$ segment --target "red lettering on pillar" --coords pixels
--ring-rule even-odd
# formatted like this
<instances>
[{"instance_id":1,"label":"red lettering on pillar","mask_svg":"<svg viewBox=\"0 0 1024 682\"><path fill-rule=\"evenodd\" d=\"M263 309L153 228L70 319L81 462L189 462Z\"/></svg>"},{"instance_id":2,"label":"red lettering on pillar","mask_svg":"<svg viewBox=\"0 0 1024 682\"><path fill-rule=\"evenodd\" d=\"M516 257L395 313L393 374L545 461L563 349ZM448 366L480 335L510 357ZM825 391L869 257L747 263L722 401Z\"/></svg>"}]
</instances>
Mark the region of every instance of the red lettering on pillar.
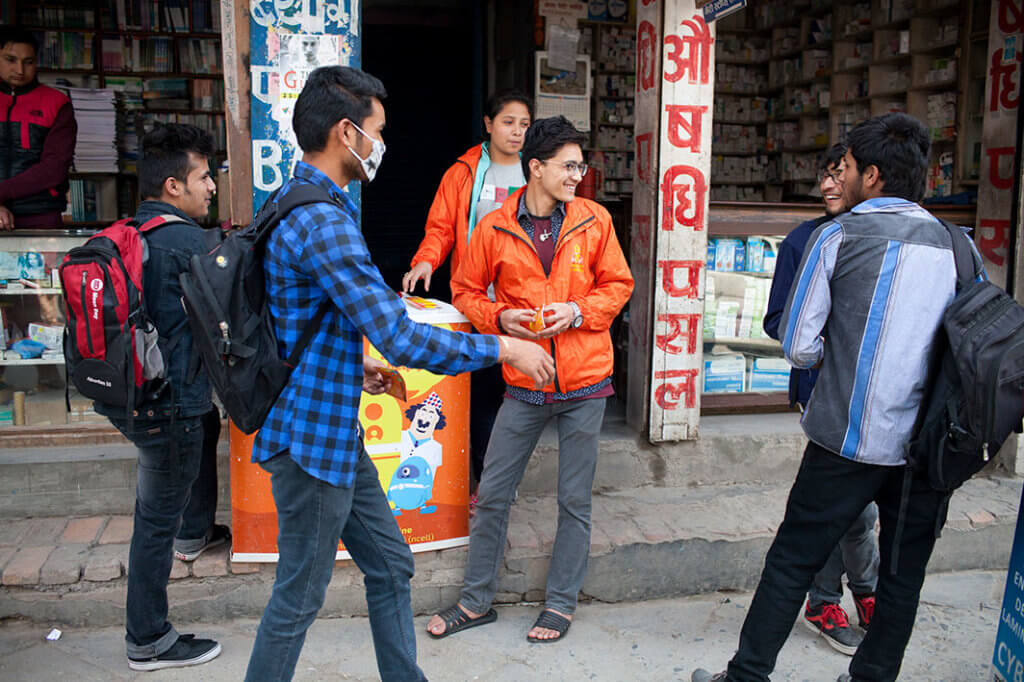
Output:
<instances>
[{"instance_id":1,"label":"red lettering on pillar","mask_svg":"<svg viewBox=\"0 0 1024 682\"><path fill-rule=\"evenodd\" d=\"M703 173L697 168L687 165L674 165L666 171L661 186L663 201L662 230L673 231L676 223L699 231L704 229L704 225L707 184ZM690 182L676 180L681 177L690 177Z\"/></svg>"},{"instance_id":2,"label":"red lettering on pillar","mask_svg":"<svg viewBox=\"0 0 1024 682\"><path fill-rule=\"evenodd\" d=\"M667 333L656 335L656 346L667 353L677 355L685 352L691 354L696 352L698 333L702 331L701 314L696 312L691 314L664 314L658 315L657 321L667 323ZM683 328L685 323L685 348L673 342L684 335Z\"/></svg>"},{"instance_id":3,"label":"red lettering on pillar","mask_svg":"<svg viewBox=\"0 0 1024 682\"><path fill-rule=\"evenodd\" d=\"M655 79L657 39L654 26L648 21L641 21L638 26L637 33L637 92L646 91L653 88Z\"/></svg>"},{"instance_id":4,"label":"red lettering on pillar","mask_svg":"<svg viewBox=\"0 0 1024 682\"><path fill-rule=\"evenodd\" d=\"M1010 221L999 219L979 219L978 236L977 243L979 251L985 259L997 266L1003 266L1006 261L1005 257L1009 244Z\"/></svg>"},{"instance_id":5,"label":"red lettering on pillar","mask_svg":"<svg viewBox=\"0 0 1024 682\"><path fill-rule=\"evenodd\" d=\"M663 260L657 262L662 272L662 289L672 298L687 298L692 299L698 296L701 269L707 264L702 260ZM678 286L675 281L676 273L680 269L686 269L686 286Z\"/></svg>"},{"instance_id":6,"label":"red lettering on pillar","mask_svg":"<svg viewBox=\"0 0 1024 682\"><path fill-rule=\"evenodd\" d=\"M992 55L990 70L991 91L990 102L990 111L997 111L1000 105L1005 109L1016 109L1019 102L1018 88L1016 79L1021 61L1021 54L1017 54L1009 63L1003 63L1003 51L1000 47Z\"/></svg>"},{"instance_id":7,"label":"red lettering on pillar","mask_svg":"<svg viewBox=\"0 0 1024 682\"><path fill-rule=\"evenodd\" d=\"M1012 189L1013 182L1012 171L1012 162L1014 151L1014 147L998 147L985 149L989 159L989 180L994 188L1004 190ZM1000 161L1002 157L1009 157L1010 162L1009 167L1005 170L1009 171L1007 175L1003 175L1000 171Z\"/></svg>"},{"instance_id":8,"label":"red lettering on pillar","mask_svg":"<svg viewBox=\"0 0 1024 682\"><path fill-rule=\"evenodd\" d=\"M1024 13L1015 0L999 0L998 12L997 16L999 29L1004 33L1011 34L1024 32Z\"/></svg>"},{"instance_id":9,"label":"red lettering on pillar","mask_svg":"<svg viewBox=\"0 0 1024 682\"><path fill-rule=\"evenodd\" d=\"M693 15L692 19L682 21L681 26L686 27L692 35L669 35L665 37L665 43L669 50L667 58L673 66L671 73L666 67L665 80L673 83L678 81L686 75L690 84L708 84L711 55L710 47L714 41L706 24L700 15Z\"/></svg>"},{"instance_id":10,"label":"red lettering on pillar","mask_svg":"<svg viewBox=\"0 0 1024 682\"><path fill-rule=\"evenodd\" d=\"M655 372L655 380L664 380L662 384L655 389L654 398L656 403L664 410L676 410L679 406L679 398L684 397L683 405L687 408L694 408L696 403L696 378L698 374L698 369L686 369ZM669 383L668 379L674 380Z\"/></svg>"},{"instance_id":11,"label":"red lettering on pillar","mask_svg":"<svg viewBox=\"0 0 1024 682\"><path fill-rule=\"evenodd\" d=\"M666 111L668 115L667 128L668 139L673 146L683 149L688 148L695 153L700 153L702 126L702 117L707 111L708 107L704 105L671 105L666 105Z\"/></svg>"},{"instance_id":12,"label":"red lettering on pillar","mask_svg":"<svg viewBox=\"0 0 1024 682\"><path fill-rule=\"evenodd\" d=\"M637 174L640 181L648 184L652 183L652 177L653 133L649 132L637 135L635 139L636 145L636 160Z\"/></svg>"}]
</instances>

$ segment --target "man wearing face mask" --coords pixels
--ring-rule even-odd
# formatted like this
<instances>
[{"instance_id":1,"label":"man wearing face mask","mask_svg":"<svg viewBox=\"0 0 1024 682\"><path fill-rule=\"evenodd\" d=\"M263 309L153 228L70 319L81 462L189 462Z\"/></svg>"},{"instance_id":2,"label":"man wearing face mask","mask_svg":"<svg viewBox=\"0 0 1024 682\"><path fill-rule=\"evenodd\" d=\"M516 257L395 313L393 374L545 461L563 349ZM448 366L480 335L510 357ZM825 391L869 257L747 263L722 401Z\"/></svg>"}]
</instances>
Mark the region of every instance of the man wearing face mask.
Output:
<instances>
[{"instance_id":1,"label":"man wearing face mask","mask_svg":"<svg viewBox=\"0 0 1024 682\"><path fill-rule=\"evenodd\" d=\"M380 676L384 682L426 680L417 664L409 586L414 562L381 487L376 468L365 451L358 423L360 389L381 394L387 387L378 362L362 356L364 335L392 364L454 375L506 361L541 387L554 377L553 360L540 347L520 339L460 333L410 321L401 300L385 283L370 257L360 230L358 207L342 190L350 181L371 182L380 167L385 150L383 139L385 89L379 80L357 69L335 66L313 70L296 102L292 125L304 154L279 197L306 183L325 189L333 201L299 206L281 221L268 240L264 265L267 297L282 359L287 357L324 303L326 312L254 442L253 459L269 472L277 513L279 558L273 592L260 623L245 680L291 680L308 629L321 607L332 574L339 538L365 575L366 600Z\"/></svg>"}]
</instances>

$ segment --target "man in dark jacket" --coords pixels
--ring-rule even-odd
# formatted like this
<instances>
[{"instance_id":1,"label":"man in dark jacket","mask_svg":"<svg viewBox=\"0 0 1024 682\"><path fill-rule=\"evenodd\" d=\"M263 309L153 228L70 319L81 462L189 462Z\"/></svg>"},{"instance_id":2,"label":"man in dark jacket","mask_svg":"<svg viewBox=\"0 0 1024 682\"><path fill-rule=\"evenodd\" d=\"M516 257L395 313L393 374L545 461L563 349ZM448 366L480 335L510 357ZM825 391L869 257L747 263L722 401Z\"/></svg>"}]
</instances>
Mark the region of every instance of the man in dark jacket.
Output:
<instances>
[{"instance_id":1,"label":"man in dark jacket","mask_svg":"<svg viewBox=\"0 0 1024 682\"><path fill-rule=\"evenodd\" d=\"M870 502L833 550L825 566L815 575L804 611L804 624L819 634L837 651L853 656L863 637L850 624L848 615L840 605L842 594L842 575L845 570L856 608L860 627L866 630L873 615L879 563L878 543L875 527L878 516L877 506ZM791 231L780 245L767 308L764 319L764 330L773 339L780 340L779 322L807 243L816 228L847 210L842 194L840 179L846 147L838 143L829 149L819 170L819 187L825 207L825 215L802 223ZM792 368L790 378L789 397L791 406L799 404L801 411L806 407L819 370Z\"/></svg>"},{"instance_id":2,"label":"man in dark jacket","mask_svg":"<svg viewBox=\"0 0 1024 682\"><path fill-rule=\"evenodd\" d=\"M65 210L68 187L68 173L72 163L77 133L77 127L70 99L62 92L39 83L36 77L36 41L31 32L15 27L0 28L0 143L0 231L16 228L53 228L62 226L61 214Z\"/></svg>"},{"instance_id":3,"label":"man in dark jacket","mask_svg":"<svg viewBox=\"0 0 1024 682\"><path fill-rule=\"evenodd\" d=\"M192 255L209 252L209 234L194 221L207 215L215 189L207 158L213 151L211 135L191 125L159 126L142 139L143 155L139 163L139 187L143 200L134 219L140 224L161 216L168 222L145 233L149 256L144 265L143 281L146 309L160 335L160 347L166 363L167 386L159 396L138 407L131 423L122 408L96 403L96 411L105 415L138 449L138 477L133 534L130 548L126 616L128 667L144 671L204 663L220 654L219 642L178 634L168 620L167 584L174 556L190 562L207 549L230 540L228 527L213 524L217 501L216 450L220 429L220 414L212 404L209 378L193 362L193 339L182 304L179 274L187 269Z\"/></svg>"}]
</instances>

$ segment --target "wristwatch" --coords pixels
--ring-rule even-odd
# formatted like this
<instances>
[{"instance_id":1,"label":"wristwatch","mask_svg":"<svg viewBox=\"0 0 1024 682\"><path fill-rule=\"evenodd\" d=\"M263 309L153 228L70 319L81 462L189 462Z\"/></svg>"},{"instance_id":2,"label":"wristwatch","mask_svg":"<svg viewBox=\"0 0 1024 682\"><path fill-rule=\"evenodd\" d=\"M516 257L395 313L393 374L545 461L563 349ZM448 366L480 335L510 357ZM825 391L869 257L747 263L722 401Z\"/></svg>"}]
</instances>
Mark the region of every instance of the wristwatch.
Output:
<instances>
[{"instance_id":1,"label":"wristwatch","mask_svg":"<svg viewBox=\"0 0 1024 682\"><path fill-rule=\"evenodd\" d=\"M579 306L574 302L569 302L569 305L573 308L574 316L570 324L571 328L578 328L582 325L583 321L583 317L580 310Z\"/></svg>"}]
</instances>

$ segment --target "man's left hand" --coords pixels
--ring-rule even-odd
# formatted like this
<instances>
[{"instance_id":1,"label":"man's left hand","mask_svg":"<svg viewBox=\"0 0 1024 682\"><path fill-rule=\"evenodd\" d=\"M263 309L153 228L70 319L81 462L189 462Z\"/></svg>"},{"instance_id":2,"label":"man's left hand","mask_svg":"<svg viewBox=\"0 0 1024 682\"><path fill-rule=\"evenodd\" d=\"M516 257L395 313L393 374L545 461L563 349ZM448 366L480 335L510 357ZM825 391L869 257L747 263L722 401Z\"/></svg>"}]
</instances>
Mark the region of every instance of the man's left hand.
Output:
<instances>
[{"instance_id":1,"label":"man's left hand","mask_svg":"<svg viewBox=\"0 0 1024 682\"><path fill-rule=\"evenodd\" d=\"M569 328L575 316L575 312L572 306L567 303L553 303L543 307L543 316L545 323L545 328L537 334L542 338L549 338L561 333Z\"/></svg>"},{"instance_id":2,"label":"man's left hand","mask_svg":"<svg viewBox=\"0 0 1024 682\"><path fill-rule=\"evenodd\" d=\"M385 364L373 358L364 355L363 361L364 376L362 390L372 395L378 395L387 391L390 386L390 379L385 379L378 370L387 366Z\"/></svg>"}]
</instances>

